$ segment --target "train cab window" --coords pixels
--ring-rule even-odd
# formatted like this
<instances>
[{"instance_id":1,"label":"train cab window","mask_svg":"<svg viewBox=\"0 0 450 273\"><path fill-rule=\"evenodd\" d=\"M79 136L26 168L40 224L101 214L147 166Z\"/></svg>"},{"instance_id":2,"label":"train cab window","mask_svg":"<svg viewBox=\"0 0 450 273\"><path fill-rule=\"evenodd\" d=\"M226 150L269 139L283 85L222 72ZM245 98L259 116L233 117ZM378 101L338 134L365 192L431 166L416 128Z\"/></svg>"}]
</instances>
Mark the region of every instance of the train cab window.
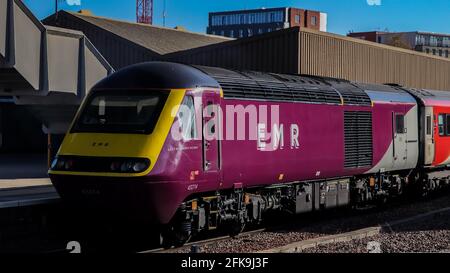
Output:
<instances>
[{"instance_id":1,"label":"train cab window","mask_svg":"<svg viewBox=\"0 0 450 273\"><path fill-rule=\"evenodd\" d=\"M197 135L195 108L194 105L194 101L193 97L189 96L186 96L178 113L178 119L180 126L182 134L182 138L185 140L189 140L196 139Z\"/></svg>"},{"instance_id":2,"label":"train cab window","mask_svg":"<svg viewBox=\"0 0 450 273\"><path fill-rule=\"evenodd\" d=\"M439 114L438 119L438 123L439 135L441 136L445 136L445 130L446 132L445 123L445 114Z\"/></svg>"},{"instance_id":3,"label":"train cab window","mask_svg":"<svg viewBox=\"0 0 450 273\"><path fill-rule=\"evenodd\" d=\"M399 134L404 134L405 132L405 116L401 114L397 114L395 117L395 123L396 133Z\"/></svg>"},{"instance_id":4,"label":"train cab window","mask_svg":"<svg viewBox=\"0 0 450 273\"><path fill-rule=\"evenodd\" d=\"M167 99L169 95L169 91L125 90L102 90L100 91L94 91L87 100L72 130L74 132L124 133L137 134L151 134L155 127Z\"/></svg>"}]
</instances>

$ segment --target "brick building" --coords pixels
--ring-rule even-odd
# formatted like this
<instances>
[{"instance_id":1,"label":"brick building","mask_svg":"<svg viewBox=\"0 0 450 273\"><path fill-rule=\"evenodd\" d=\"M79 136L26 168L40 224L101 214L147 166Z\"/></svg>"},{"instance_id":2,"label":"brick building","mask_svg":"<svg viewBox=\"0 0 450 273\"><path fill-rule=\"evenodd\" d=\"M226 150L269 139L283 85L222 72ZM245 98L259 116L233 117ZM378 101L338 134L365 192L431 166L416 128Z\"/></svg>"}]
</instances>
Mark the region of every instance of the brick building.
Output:
<instances>
[{"instance_id":1,"label":"brick building","mask_svg":"<svg viewBox=\"0 0 450 273\"><path fill-rule=\"evenodd\" d=\"M266 33L278 30L297 26L327 32L327 14L322 12L295 8L284 7L282 8L258 9L250 10L244 10L209 13L209 25L206 32L210 34L236 38L250 37L254 35Z\"/></svg>"}]
</instances>

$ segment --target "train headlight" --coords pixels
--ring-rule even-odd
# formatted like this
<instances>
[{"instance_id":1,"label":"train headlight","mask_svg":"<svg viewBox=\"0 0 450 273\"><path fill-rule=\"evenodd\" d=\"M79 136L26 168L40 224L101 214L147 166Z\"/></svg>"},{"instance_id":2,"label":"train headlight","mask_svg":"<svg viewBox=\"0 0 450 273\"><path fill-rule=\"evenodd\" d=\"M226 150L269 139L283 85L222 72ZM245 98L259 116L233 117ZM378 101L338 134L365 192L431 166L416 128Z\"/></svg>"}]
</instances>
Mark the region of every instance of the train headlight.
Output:
<instances>
[{"instance_id":1,"label":"train headlight","mask_svg":"<svg viewBox=\"0 0 450 273\"><path fill-rule=\"evenodd\" d=\"M133 167L133 162L131 161L124 161L126 162L122 163L121 168L120 167L121 172L131 172Z\"/></svg>"},{"instance_id":2,"label":"train headlight","mask_svg":"<svg viewBox=\"0 0 450 273\"><path fill-rule=\"evenodd\" d=\"M64 169L67 171L72 170L74 165L74 161L72 160L66 160L64 165Z\"/></svg>"},{"instance_id":3,"label":"train headlight","mask_svg":"<svg viewBox=\"0 0 450 273\"><path fill-rule=\"evenodd\" d=\"M133 166L133 171L139 173L143 172L144 171L149 168L149 163L145 161L141 161L139 162L135 162Z\"/></svg>"},{"instance_id":4,"label":"train headlight","mask_svg":"<svg viewBox=\"0 0 450 273\"><path fill-rule=\"evenodd\" d=\"M63 170L65 169L66 161L64 159L57 157L53 160L53 161L51 165L51 169L54 170Z\"/></svg>"},{"instance_id":5,"label":"train headlight","mask_svg":"<svg viewBox=\"0 0 450 273\"><path fill-rule=\"evenodd\" d=\"M125 161L121 163L115 162L111 164L111 170L113 171L127 173L139 173L143 172L148 169L150 165L150 161L149 160L139 159L131 159Z\"/></svg>"},{"instance_id":6,"label":"train headlight","mask_svg":"<svg viewBox=\"0 0 450 273\"><path fill-rule=\"evenodd\" d=\"M51 169L54 170L56 167L58 163L58 159L56 156L55 160L54 158L51 165Z\"/></svg>"},{"instance_id":7,"label":"train headlight","mask_svg":"<svg viewBox=\"0 0 450 273\"><path fill-rule=\"evenodd\" d=\"M111 171L115 172L119 172L121 169L121 162L113 162L110 167Z\"/></svg>"}]
</instances>

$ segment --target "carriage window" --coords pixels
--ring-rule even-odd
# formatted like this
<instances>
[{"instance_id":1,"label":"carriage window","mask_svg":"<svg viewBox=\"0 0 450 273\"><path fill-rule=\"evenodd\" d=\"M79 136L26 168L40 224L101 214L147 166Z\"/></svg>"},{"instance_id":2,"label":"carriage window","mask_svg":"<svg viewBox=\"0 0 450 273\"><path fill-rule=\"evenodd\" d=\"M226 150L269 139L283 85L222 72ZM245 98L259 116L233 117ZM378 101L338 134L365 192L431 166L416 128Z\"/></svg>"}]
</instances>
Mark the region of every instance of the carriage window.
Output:
<instances>
[{"instance_id":1,"label":"carriage window","mask_svg":"<svg viewBox=\"0 0 450 273\"><path fill-rule=\"evenodd\" d=\"M438 122L439 134L441 136L445 136L445 115L443 114L439 114L438 118Z\"/></svg>"},{"instance_id":2,"label":"carriage window","mask_svg":"<svg viewBox=\"0 0 450 273\"><path fill-rule=\"evenodd\" d=\"M396 132L397 134L401 134L405 133L405 124L404 115L400 114L397 114L396 117L395 122L396 120Z\"/></svg>"},{"instance_id":3,"label":"carriage window","mask_svg":"<svg viewBox=\"0 0 450 273\"><path fill-rule=\"evenodd\" d=\"M446 135L449 136L450 136L450 114L447 114L446 117Z\"/></svg>"},{"instance_id":4,"label":"carriage window","mask_svg":"<svg viewBox=\"0 0 450 273\"><path fill-rule=\"evenodd\" d=\"M182 133L182 136L184 140L191 140L197 138L196 121L195 110L193 97L189 96L186 96L181 107L179 112L178 113L178 118L180 125Z\"/></svg>"},{"instance_id":5,"label":"carriage window","mask_svg":"<svg viewBox=\"0 0 450 273\"><path fill-rule=\"evenodd\" d=\"M432 123L431 116L427 115L429 116L426 116L426 134L428 135L432 135Z\"/></svg>"}]
</instances>

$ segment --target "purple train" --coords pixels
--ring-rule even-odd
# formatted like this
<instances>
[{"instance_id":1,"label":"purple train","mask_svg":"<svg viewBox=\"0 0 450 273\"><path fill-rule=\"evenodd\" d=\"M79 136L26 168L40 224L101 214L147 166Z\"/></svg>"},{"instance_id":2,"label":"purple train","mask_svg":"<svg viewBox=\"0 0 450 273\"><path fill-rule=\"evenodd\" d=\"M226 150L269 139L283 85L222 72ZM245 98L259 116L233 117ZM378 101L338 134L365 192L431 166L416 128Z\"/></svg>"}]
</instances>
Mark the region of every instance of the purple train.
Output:
<instances>
[{"instance_id":1,"label":"purple train","mask_svg":"<svg viewBox=\"0 0 450 273\"><path fill-rule=\"evenodd\" d=\"M421 93L396 86L361 84L336 79L269 73L234 71L218 68L195 66L158 62L151 62L128 67L115 73L97 84L87 96L62 144L49 172L52 181L64 201L81 207L104 208L123 213L136 220L161 226L165 245L182 245L192 236L202 231L225 227L233 234L239 233L247 223L261 221L263 213L271 210L301 213L375 201L384 202L389 196L401 194L407 185L432 180L423 178L437 168L425 168L427 130L420 130L431 120L420 117L427 113L419 98Z\"/></svg>"}]
</instances>

